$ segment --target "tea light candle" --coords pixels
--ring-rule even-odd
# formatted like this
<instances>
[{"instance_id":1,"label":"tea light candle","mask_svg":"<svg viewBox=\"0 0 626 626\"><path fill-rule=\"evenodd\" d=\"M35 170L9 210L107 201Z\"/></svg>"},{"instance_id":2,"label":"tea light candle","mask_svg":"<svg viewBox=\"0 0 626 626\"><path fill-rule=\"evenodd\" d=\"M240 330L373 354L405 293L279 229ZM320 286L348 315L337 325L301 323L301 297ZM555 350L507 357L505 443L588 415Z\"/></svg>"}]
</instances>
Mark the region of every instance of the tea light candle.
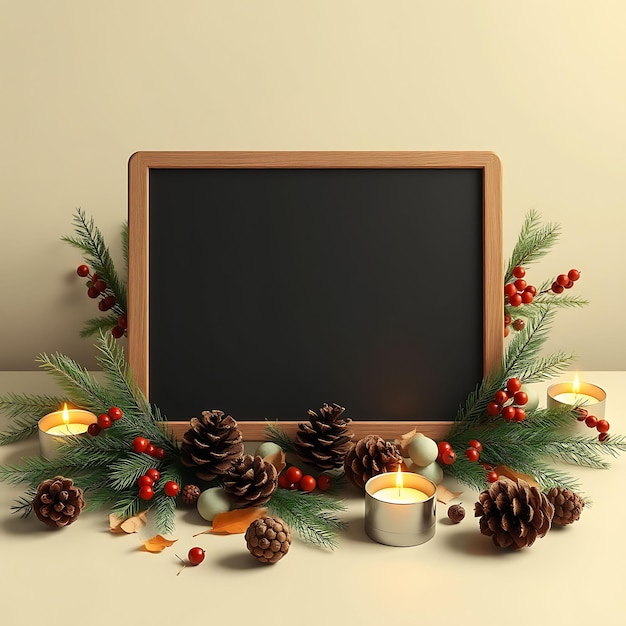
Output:
<instances>
[{"instance_id":1,"label":"tea light candle","mask_svg":"<svg viewBox=\"0 0 626 626\"><path fill-rule=\"evenodd\" d=\"M381 474L370 478L365 486L365 530L367 535L376 542L392 546L415 546L430 540L435 535L436 509L436 484L418 474L399 471Z\"/></svg>"},{"instance_id":2,"label":"tea light candle","mask_svg":"<svg viewBox=\"0 0 626 626\"><path fill-rule=\"evenodd\" d=\"M600 419L604 419L605 411L606 392L601 388L590 383L580 382L577 374L573 382L557 383L550 386L547 393L547 404L548 408L563 408L567 406L571 407L578 406L587 410Z\"/></svg>"},{"instance_id":3,"label":"tea light candle","mask_svg":"<svg viewBox=\"0 0 626 626\"><path fill-rule=\"evenodd\" d=\"M63 409L49 414L40 419L38 423L39 429L39 438L41 455L49 459L54 459L58 457L64 437L82 435L86 433L89 425L97 421L97 417L91 412L79 409L68 409L65 403Z\"/></svg>"}]
</instances>

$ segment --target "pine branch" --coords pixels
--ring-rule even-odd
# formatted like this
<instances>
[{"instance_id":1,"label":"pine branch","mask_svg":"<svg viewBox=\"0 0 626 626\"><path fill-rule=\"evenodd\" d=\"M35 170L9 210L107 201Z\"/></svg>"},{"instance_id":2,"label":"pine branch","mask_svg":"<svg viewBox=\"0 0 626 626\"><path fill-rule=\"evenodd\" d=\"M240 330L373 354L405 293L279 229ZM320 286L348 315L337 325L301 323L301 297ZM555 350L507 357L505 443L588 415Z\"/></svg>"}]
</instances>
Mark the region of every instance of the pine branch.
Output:
<instances>
[{"instance_id":1,"label":"pine branch","mask_svg":"<svg viewBox=\"0 0 626 626\"><path fill-rule=\"evenodd\" d=\"M544 357L538 357L533 362L526 364L518 369L518 377L526 383L533 383L545 381L557 376L567 370L575 360L575 356L560 352L555 354Z\"/></svg>"},{"instance_id":2,"label":"pine branch","mask_svg":"<svg viewBox=\"0 0 626 626\"><path fill-rule=\"evenodd\" d=\"M37 395L31 396L24 394L10 393L0 398L0 412L6 413L11 420L11 424L6 432L0 434L0 445L5 445L17 442L25 439L37 432L37 422L44 416L53 411L57 410L62 406L63 400L55 396L47 395Z\"/></svg>"},{"instance_id":3,"label":"pine branch","mask_svg":"<svg viewBox=\"0 0 626 626\"><path fill-rule=\"evenodd\" d=\"M117 326L118 320L118 314L111 314L97 318L91 318L85 322L80 332L80 336L84 338L104 332L110 331L113 327Z\"/></svg>"},{"instance_id":4,"label":"pine branch","mask_svg":"<svg viewBox=\"0 0 626 626\"><path fill-rule=\"evenodd\" d=\"M293 443L282 427L276 422L268 422L266 428L266 440L278 445L285 453L295 453L295 448Z\"/></svg>"},{"instance_id":5,"label":"pine branch","mask_svg":"<svg viewBox=\"0 0 626 626\"><path fill-rule=\"evenodd\" d=\"M33 510L32 502L34 497L34 492L30 498L25 496L19 498L15 500L16 504L12 505L10 508L13 513L20 513L20 518L25 519L30 516Z\"/></svg>"},{"instance_id":6,"label":"pine branch","mask_svg":"<svg viewBox=\"0 0 626 626\"><path fill-rule=\"evenodd\" d=\"M267 506L270 511L284 520L288 526L307 542L332 549L336 548L336 537L338 532L346 527L346 523L335 517L332 513L345 510L345 506L338 500L325 496L278 488L274 493Z\"/></svg>"}]
</instances>

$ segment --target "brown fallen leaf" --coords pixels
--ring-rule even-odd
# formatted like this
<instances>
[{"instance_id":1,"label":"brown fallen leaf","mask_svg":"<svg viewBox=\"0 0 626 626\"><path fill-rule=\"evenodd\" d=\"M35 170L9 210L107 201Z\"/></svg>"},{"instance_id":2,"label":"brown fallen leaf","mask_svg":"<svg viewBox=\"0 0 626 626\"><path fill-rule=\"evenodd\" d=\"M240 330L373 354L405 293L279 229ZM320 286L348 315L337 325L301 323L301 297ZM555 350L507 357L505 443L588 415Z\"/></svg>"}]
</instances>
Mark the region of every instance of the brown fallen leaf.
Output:
<instances>
[{"instance_id":1,"label":"brown fallen leaf","mask_svg":"<svg viewBox=\"0 0 626 626\"><path fill-rule=\"evenodd\" d=\"M114 514L109 515L110 532L114 534L129 534L137 532L146 526L147 520L147 511L143 511L134 516L124 519Z\"/></svg>"},{"instance_id":2,"label":"brown fallen leaf","mask_svg":"<svg viewBox=\"0 0 626 626\"><path fill-rule=\"evenodd\" d=\"M231 534L244 533L253 521L261 517L266 513L267 509L258 507L247 507L249 508L236 509L216 515L213 521L212 529L209 531L213 534Z\"/></svg>"},{"instance_id":3,"label":"brown fallen leaf","mask_svg":"<svg viewBox=\"0 0 626 626\"><path fill-rule=\"evenodd\" d=\"M533 476L526 474L521 473L513 470L507 466L503 465L497 465L492 469L500 476L504 476L516 482L519 478L525 481L532 487L540 489L540 485Z\"/></svg>"},{"instance_id":4,"label":"brown fallen leaf","mask_svg":"<svg viewBox=\"0 0 626 626\"><path fill-rule=\"evenodd\" d=\"M275 453L267 455L263 458L264 461L273 464L277 470L277 474L280 474L286 466L286 456L284 450L280 450Z\"/></svg>"},{"instance_id":5,"label":"brown fallen leaf","mask_svg":"<svg viewBox=\"0 0 626 626\"><path fill-rule=\"evenodd\" d=\"M159 533L153 537L145 541L142 545L140 549L153 553L161 552L166 548L174 544L178 540L171 540L167 539L161 535Z\"/></svg>"},{"instance_id":6,"label":"brown fallen leaf","mask_svg":"<svg viewBox=\"0 0 626 626\"><path fill-rule=\"evenodd\" d=\"M453 492L440 483L437 487L436 492L437 500L443 504L447 504L462 494L464 492Z\"/></svg>"},{"instance_id":7,"label":"brown fallen leaf","mask_svg":"<svg viewBox=\"0 0 626 626\"><path fill-rule=\"evenodd\" d=\"M417 429L412 429L412 430L400 436L400 438L394 440L395 445L397 446L402 456L405 458L409 457L407 448L409 443L418 433Z\"/></svg>"}]
</instances>

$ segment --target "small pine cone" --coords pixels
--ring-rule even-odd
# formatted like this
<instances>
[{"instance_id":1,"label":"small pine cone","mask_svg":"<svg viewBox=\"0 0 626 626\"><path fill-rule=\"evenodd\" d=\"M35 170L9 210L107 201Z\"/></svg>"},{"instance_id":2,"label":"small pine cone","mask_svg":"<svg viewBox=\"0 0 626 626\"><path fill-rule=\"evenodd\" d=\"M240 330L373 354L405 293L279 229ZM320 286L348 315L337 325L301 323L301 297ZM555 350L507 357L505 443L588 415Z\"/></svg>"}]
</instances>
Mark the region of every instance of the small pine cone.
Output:
<instances>
[{"instance_id":1,"label":"small pine cone","mask_svg":"<svg viewBox=\"0 0 626 626\"><path fill-rule=\"evenodd\" d=\"M277 517L265 516L252 522L246 531L245 538L247 547L251 554L261 562L266 563L275 563L283 557L288 551L290 547L292 539L290 530L283 520Z\"/></svg>"},{"instance_id":2,"label":"small pine cone","mask_svg":"<svg viewBox=\"0 0 626 626\"><path fill-rule=\"evenodd\" d=\"M203 411L201 419L193 417L190 421L190 427L183 436L181 444L181 460L182 464L193 469L196 475L200 480L209 481L227 472L233 463L243 455L244 447L242 434L234 418L225 415L221 410Z\"/></svg>"},{"instance_id":3,"label":"small pine cone","mask_svg":"<svg viewBox=\"0 0 626 626\"><path fill-rule=\"evenodd\" d=\"M277 487L278 481L278 476L276 468L272 463L264 461L260 456L245 455L233 464L230 469L223 477L223 486L226 493L230 496L231 500L236 507L261 506L269 500Z\"/></svg>"},{"instance_id":4,"label":"small pine cone","mask_svg":"<svg viewBox=\"0 0 626 626\"><path fill-rule=\"evenodd\" d=\"M73 485L72 479L57 476L51 479L44 481L39 485L32 504L33 510L40 521L51 527L64 527L74 522L77 518L85 504L82 489Z\"/></svg>"},{"instance_id":5,"label":"small pine cone","mask_svg":"<svg viewBox=\"0 0 626 626\"><path fill-rule=\"evenodd\" d=\"M492 538L495 545L502 548L520 549L531 546L538 537L544 537L550 529L555 507L549 502L548 498L535 487L520 479L516 481L502 477L479 495L479 500L475 505L475 515L479 520L481 533Z\"/></svg>"},{"instance_id":6,"label":"small pine cone","mask_svg":"<svg viewBox=\"0 0 626 626\"><path fill-rule=\"evenodd\" d=\"M353 435L348 429L351 419L341 417L346 409L336 404L330 405L324 404L317 415L312 409L307 412L310 417L309 423L299 423L294 442L295 452L301 460L323 470L327 470L341 467L346 453L350 448Z\"/></svg>"},{"instance_id":7,"label":"small pine cone","mask_svg":"<svg viewBox=\"0 0 626 626\"><path fill-rule=\"evenodd\" d=\"M366 482L373 476L391 471L396 471L402 460L402 456L394 443L385 440L381 437L376 435L367 435L353 445L344 458L344 468L346 476L354 485L360 488L364 488Z\"/></svg>"},{"instance_id":8,"label":"small pine cone","mask_svg":"<svg viewBox=\"0 0 626 626\"><path fill-rule=\"evenodd\" d=\"M570 524L576 521L580 518L584 504L584 500L577 494L568 488L560 487L553 487L548 491L546 495L548 499L554 507L555 511L552 524L558 526L562 526Z\"/></svg>"},{"instance_id":9,"label":"small pine cone","mask_svg":"<svg viewBox=\"0 0 626 626\"><path fill-rule=\"evenodd\" d=\"M182 491L181 497L185 505L191 505L196 504L201 492L200 488L197 485L189 484L185 485Z\"/></svg>"}]
</instances>

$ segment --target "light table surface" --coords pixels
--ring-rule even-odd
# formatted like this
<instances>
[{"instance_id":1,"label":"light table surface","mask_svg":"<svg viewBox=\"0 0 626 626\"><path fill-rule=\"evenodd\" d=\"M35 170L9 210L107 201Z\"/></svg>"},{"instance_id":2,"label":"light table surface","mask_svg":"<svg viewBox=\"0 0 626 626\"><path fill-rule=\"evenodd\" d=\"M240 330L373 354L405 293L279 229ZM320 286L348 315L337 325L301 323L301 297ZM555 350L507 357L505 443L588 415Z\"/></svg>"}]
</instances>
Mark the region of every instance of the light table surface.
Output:
<instances>
[{"instance_id":1,"label":"light table surface","mask_svg":"<svg viewBox=\"0 0 626 626\"><path fill-rule=\"evenodd\" d=\"M164 624L217 624L379 625L395 623L432 625L551 624L626 623L626 606L622 569L626 560L624 483L626 464L623 456L612 460L609 471L568 466L568 471L580 480L582 493L592 498L593 506L585 508L580 521L568 527L553 529L531 547L517 552L501 551L478 531L478 520L472 516L477 493L446 480L444 484L453 489L462 489L467 516L458 526L447 522L445 505L438 504L436 537L424 545L406 548L389 547L372 542L363 531L364 500L353 490L346 491L348 529L341 534L335 552L313 547L295 538L287 556L273 566L261 565L248 554L243 536L193 535L210 527L193 509L181 509L177 515L175 545L156 555L138 550L141 542L155 533L148 527L133 535L112 535L108 530L108 511L84 513L66 529L50 530L33 516L25 521L10 512L10 506L26 487L0 483L1 622L5 624L32 623L63 626L137 623ZM626 372L581 372L582 379L605 388L607 395L606 415L613 433L626 433ZM44 372L1 372L0 396L8 392L56 393L54 382ZM19 463L22 457L40 453L36 438L0 448L0 464ZM184 558L195 544L206 549L206 559L200 566L182 569L176 554ZM545 384L538 386L545 407ZM0 427L6 428L6 417L0 416Z\"/></svg>"}]
</instances>

